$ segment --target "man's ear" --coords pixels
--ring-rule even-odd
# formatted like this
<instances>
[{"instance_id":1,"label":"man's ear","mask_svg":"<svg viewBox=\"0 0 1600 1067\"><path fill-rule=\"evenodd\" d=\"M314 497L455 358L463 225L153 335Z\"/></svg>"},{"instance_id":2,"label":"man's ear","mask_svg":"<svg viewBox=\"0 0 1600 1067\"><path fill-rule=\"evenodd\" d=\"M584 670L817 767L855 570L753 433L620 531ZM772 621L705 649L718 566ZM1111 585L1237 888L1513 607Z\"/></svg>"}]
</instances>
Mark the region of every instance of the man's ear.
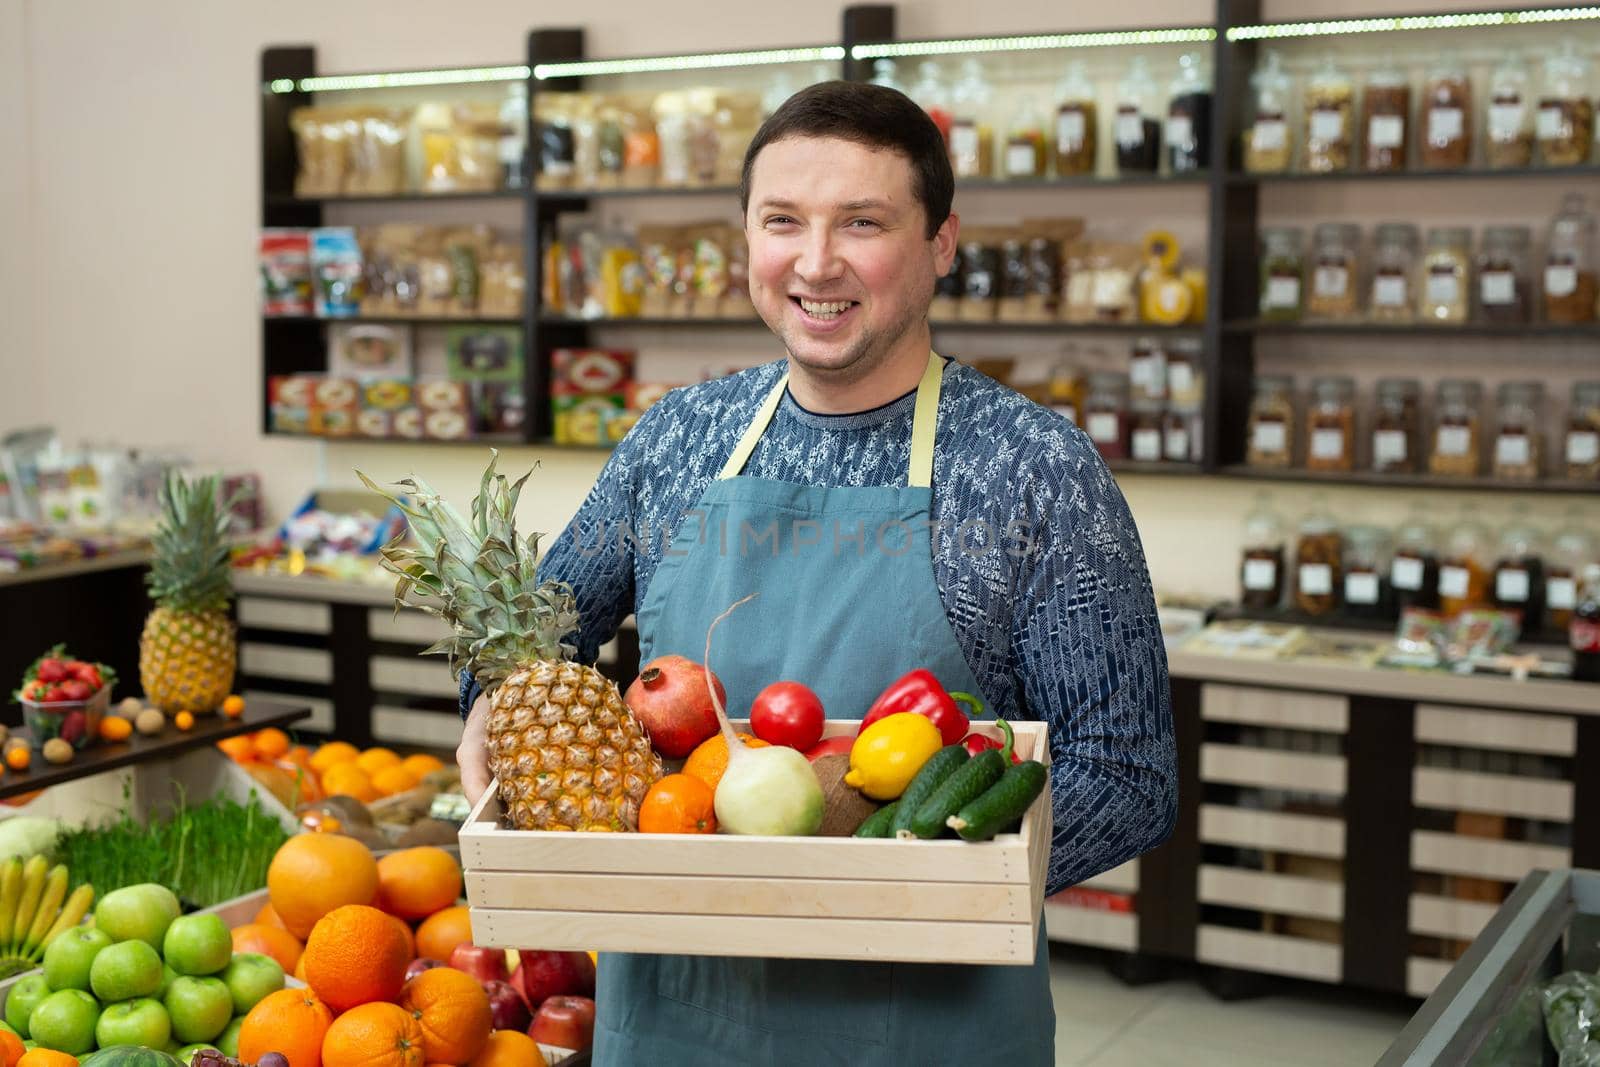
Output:
<instances>
[{"instance_id":1,"label":"man's ear","mask_svg":"<svg viewBox=\"0 0 1600 1067\"><path fill-rule=\"evenodd\" d=\"M955 258L959 237L960 216L951 212L932 239L937 277L944 277L950 270Z\"/></svg>"}]
</instances>

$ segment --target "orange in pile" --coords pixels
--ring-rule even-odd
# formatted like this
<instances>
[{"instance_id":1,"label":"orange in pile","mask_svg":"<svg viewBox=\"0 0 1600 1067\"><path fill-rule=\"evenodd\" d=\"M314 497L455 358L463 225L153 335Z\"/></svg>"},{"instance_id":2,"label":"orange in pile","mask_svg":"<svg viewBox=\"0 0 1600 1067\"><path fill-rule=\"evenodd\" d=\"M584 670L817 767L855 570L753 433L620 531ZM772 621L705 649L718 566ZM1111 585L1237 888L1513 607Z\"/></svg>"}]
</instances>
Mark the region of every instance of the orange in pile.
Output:
<instances>
[{"instance_id":1,"label":"orange in pile","mask_svg":"<svg viewBox=\"0 0 1600 1067\"><path fill-rule=\"evenodd\" d=\"M489 999L482 985L472 976L449 967L441 967L422 972L405 985L398 1004L419 1024L427 1061L431 1063L463 1064L477 1056L487 1042L493 1022Z\"/></svg>"},{"instance_id":2,"label":"orange in pile","mask_svg":"<svg viewBox=\"0 0 1600 1067\"><path fill-rule=\"evenodd\" d=\"M729 757L727 744L720 732L699 745L688 757L682 769L682 773L700 779L714 791L727 769ZM737 733L738 737L749 747L767 747L768 743L746 733Z\"/></svg>"},{"instance_id":3,"label":"orange in pile","mask_svg":"<svg viewBox=\"0 0 1600 1067\"><path fill-rule=\"evenodd\" d=\"M543 1055L536 1042L525 1034L510 1030L499 1030L491 1034L482 1052L470 1061L468 1067L529 1067L541 1062Z\"/></svg>"},{"instance_id":4,"label":"orange in pile","mask_svg":"<svg viewBox=\"0 0 1600 1067\"><path fill-rule=\"evenodd\" d=\"M416 932L416 943L419 956L446 962L455 948L460 944L470 942L472 938L468 907L460 905L444 909L429 917L420 924Z\"/></svg>"},{"instance_id":5,"label":"orange in pile","mask_svg":"<svg viewBox=\"0 0 1600 1067\"><path fill-rule=\"evenodd\" d=\"M453 905L461 894L463 882L459 862L442 848L422 846L391 853L378 861L379 890L376 903L382 909L405 920L423 919Z\"/></svg>"},{"instance_id":6,"label":"orange in pile","mask_svg":"<svg viewBox=\"0 0 1600 1067\"><path fill-rule=\"evenodd\" d=\"M667 775L652 785L641 803L638 819L638 830L645 833L681 833L698 834L715 833L717 826L714 808L714 789L699 778L687 773Z\"/></svg>"},{"instance_id":7,"label":"orange in pile","mask_svg":"<svg viewBox=\"0 0 1600 1067\"><path fill-rule=\"evenodd\" d=\"M323 1039L322 1061L331 1067L424 1067L423 1036L419 1023L401 1007L392 1003L366 1003L339 1015Z\"/></svg>"},{"instance_id":8,"label":"orange in pile","mask_svg":"<svg viewBox=\"0 0 1600 1067\"><path fill-rule=\"evenodd\" d=\"M333 1012L309 989L285 989L270 994L251 1009L241 1025L238 1043L238 1057L246 1063L253 1063L269 1052L276 1051L284 1055L292 1067L322 1067L322 1051L325 1036L333 1021Z\"/></svg>"},{"instance_id":9,"label":"orange in pile","mask_svg":"<svg viewBox=\"0 0 1600 1067\"><path fill-rule=\"evenodd\" d=\"M317 923L308 940L304 956L306 980L313 992L334 1011L340 1012L376 1001L394 1000L404 986L404 973L411 960L407 940L390 915L368 905L347 905L334 910Z\"/></svg>"},{"instance_id":10,"label":"orange in pile","mask_svg":"<svg viewBox=\"0 0 1600 1067\"><path fill-rule=\"evenodd\" d=\"M268 884L270 903L290 933L299 938L308 938L319 919L341 906L353 904L366 905L372 903L378 888L377 863L367 847L355 839L335 834L299 834L289 839L279 850L269 867Z\"/></svg>"},{"instance_id":11,"label":"orange in pile","mask_svg":"<svg viewBox=\"0 0 1600 1067\"><path fill-rule=\"evenodd\" d=\"M273 958L288 973L293 973L303 952L303 944L283 927L251 922L235 928L231 931L234 953L256 953Z\"/></svg>"}]
</instances>

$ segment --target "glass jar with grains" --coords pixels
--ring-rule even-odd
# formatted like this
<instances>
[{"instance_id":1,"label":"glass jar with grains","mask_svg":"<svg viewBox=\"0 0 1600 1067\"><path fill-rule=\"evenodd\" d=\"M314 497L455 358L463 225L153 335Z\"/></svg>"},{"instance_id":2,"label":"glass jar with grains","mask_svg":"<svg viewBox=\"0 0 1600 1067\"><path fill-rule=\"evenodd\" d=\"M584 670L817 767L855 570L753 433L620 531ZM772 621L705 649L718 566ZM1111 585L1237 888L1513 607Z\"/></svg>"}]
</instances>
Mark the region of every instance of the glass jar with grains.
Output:
<instances>
[{"instance_id":1,"label":"glass jar with grains","mask_svg":"<svg viewBox=\"0 0 1600 1067\"><path fill-rule=\"evenodd\" d=\"M1406 223L1384 223L1376 228L1370 306L1370 317L1376 322L1406 322L1413 321L1419 300L1416 279L1420 239L1417 226Z\"/></svg>"},{"instance_id":2,"label":"glass jar with grains","mask_svg":"<svg viewBox=\"0 0 1600 1067\"><path fill-rule=\"evenodd\" d=\"M993 175L994 159L994 141L991 115L992 93L980 61L973 57L963 61L959 78L951 90L951 125L949 137L949 154L952 170L957 179L989 177Z\"/></svg>"},{"instance_id":3,"label":"glass jar with grains","mask_svg":"<svg viewBox=\"0 0 1600 1067\"><path fill-rule=\"evenodd\" d=\"M1517 518L1502 532L1490 589L1494 606L1502 610L1516 613L1520 619L1519 638L1537 631L1542 624L1545 604L1546 582L1540 534L1522 519Z\"/></svg>"},{"instance_id":4,"label":"glass jar with grains","mask_svg":"<svg viewBox=\"0 0 1600 1067\"><path fill-rule=\"evenodd\" d=\"M1305 169L1313 173L1325 173L1347 170L1350 165L1354 140L1354 107L1355 87L1349 75L1340 69L1330 54L1310 76L1304 93Z\"/></svg>"},{"instance_id":5,"label":"glass jar with grains","mask_svg":"<svg viewBox=\"0 0 1600 1067\"><path fill-rule=\"evenodd\" d=\"M1480 473L1484 434L1482 428L1482 385L1475 381L1446 379L1437 386L1434 408L1435 425L1428 467L1430 473L1451 476L1475 476Z\"/></svg>"},{"instance_id":6,"label":"glass jar with grains","mask_svg":"<svg viewBox=\"0 0 1600 1067\"><path fill-rule=\"evenodd\" d=\"M1580 509L1574 508L1569 511L1564 523L1554 536L1546 576L1546 607L1548 628L1563 632L1568 626L1577 603L1578 579L1587 565L1600 560L1600 549L1588 527L1583 523Z\"/></svg>"},{"instance_id":7,"label":"glass jar with grains","mask_svg":"<svg viewBox=\"0 0 1600 1067\"><path fill-rule=\"evenodd\" d=\"M1129 451L1132 459L1138 462L1152 463L1162 461L1164 448L1164 426L1163 409L1159 404L1148 401L1134 400L1129 421Z\"/></svg>"},{"instance_id":8,"label":"glass jar with grains","mask_svg":"<svg viewBox=\"0 0 1600 1067\"><path fill-rule=\"evenodd\" d=\"M1530 265L1531 229L1520 226L1494 226L1484 229L1482 247L1477 260L1477 303L1479 317L1485 321L1521 323L1530 321L1533 303L1531 289Z\"/></svg>"},{"instance_id":9,"label":"glass jar with grains","mask_svg":"<svg viewBox=\"0 0 1600 1067\"><path fill-rule=\"evenodd\" d=\"M1292 78L1284 71L1279 53L1268 50L1262 66L1251 75L1253 115L1251 123L1244 133L1244 166L1248 173L1280 173L1288 169L1293 153L1289 114Z\"/></svg>"},{"instance_id":10,"label":"glass jar with grains","mask_svg":"<svg viewBox=\"0 0 1600 1067\"><path fill-rule=\"evenodd\" d=\"M1086 65L1079 59L1069 63L1056 91L1055 174L1061 177L1089 175L1095 173L1098 127L1096 86L1089 78Z\"/></svg>"},{"instance_id":11,"label":"glass jar with grains","mask_svg":"<svg viewBox=\"0 0 1600 1067\"><path fill-rule=\"evenodd\" d=\"M1105 459L1126 459L1129 452L1129 383L1127 375L1119 372L1094 372L1089 377L1088 392L1085 403L1084 426L1088 435Z\"/></svg>"},{"instance_id":12,"label":"glass jar with grains","mask_svg":"<svg viewBox=\"0 0 1600 1067\"><path fill-rule=\"evenodd\" d=\"M1311 290L1307 305L1308 314L1317 318L1340 319L1354 318L1358 311L1357 289L1360 228L1354 224L1326 223L1317 226L1314 231L1312 258L1310 266Z\"/></svg>"},{"instance_id":13,"label":"glass jar with grains","mask_svg":"<svg viewBox=\"0 0 1600 1067\"><path fill-rule=\"evenodd\" d=\"M1343 564L1344 568L1343 587L1344 613L1350 617L1368 619L1385 619L1394 617L1393 600L1388 574L1389 534L1383 528L1369 525L1356 525L1345 530Z\"/></svg>"},{"instance_id":14,"label":"glass jar with grains","mask_svg":"<svg viewBox=\"0 0 1600 1067\"><path fill-rule=\"evenodd\" d=\"M1447 535L1439 572L1439 588L1440 610L1451 617L1465 609L1486 606L1489 600L1493 547L1489 530L1477 519L1478 505L1464 504L1454 526Z\"/></svg>"},{"instance_id":15,"label":"glass jar with grains","mask_svg":"<svg viewBox=\"0 0 1600 1067\"><path fill-rule=\"evenodd\" d=\"M1255 381L1248 428L1247 461L1250 466L1276 468L1288 467L1291 463L1294 434L1295 412L1293 400L1293 379L1286 376L1259 376Z\"/></svg>"},{"instance_id":16,"label":"glass jar with grains","mask_svg":"<svg viewBox=\"0 0 1600 1067\"><path fill-rule=\"evenodd\" d=\"M1591 99L1590 70L1588 61L1569 38L1557 52L1546 59L1539 98L1536 127L1540 158L1543 165L1558 167L1581 165L1589 161L1594 139L1594 105Z\"/></svg>"},{"instance_id":17,"label":"glass jar with grains","mask_svg":"<svg viewBox=\"0 0 1600 1067\"><path fill-rule=\"evenodd\" d=\"M1035 100L1028 98L1020 102L1013 121L1007 133L1003 160L1004 176L1008 178L1042 178L1048 173L1049 155L1045 119Z\"/></svg>"},{"instance_id":18,"label":"glass jar with grains","mask_svg":"<svg viewBox=\"0 0 1600 1067\"><path fill-rule=\"evenodd\" d=\"M1438 535L1431 521L1429 507L1420 502L1413 505L1409 515L1397 532L1389 573L1397 609L1416 608L1431 610L1438 609L1439 583Z\"/></svg>"},{"instance_id":19,"label":"glass jar with grains","mask_svg":"<svg viewBox=\"0 0 1600 1067\"><path fill-rule=\"evenodd\" d=\"M1493 454L1492 470L1495 476L1509 480L1532 481L1540 478L1543 456L1543 433L1544 386L1538 382L1506 382L1497 390L1498 425Z\"/></svg>"},{"instance_id":20,"label":"glass jar with grains","mask_svg":"<svg viewBox=\"0 0 1600 1067\"><path fill-rule=\"evenodd\" d=\"M1127 74L1117 86L1117 110L1114 129L1119 173L1135 173L1154 174L1159 170L1161 153L1161 123L1158 116L1165 113L1157 86L1144 57L1136 54L1132 59Z\"/></svg>"},{"instance_id":21,"label":"glass jar with grains","mask_svg":"<svg viewBox=\"0 0 1600 1067\"><path fill-rule=\"evenodd\" d=\"M1245 607L1260 610L1273 610L1280 607L1283 599L1286 537L1284 523L1271 505L1270 497L1263 492L1256 496L1254 507L1245 518L1243 536L1243 552L1241 564L1241 602Z\"/></svg>"},{"instance_id":22,"label":"glass jar with grains","mask_svg":"<svg viewBox=\"0 0 1600 1067\"><path fill-rule=\"evenodd\" d=\"M1544 274L1544 311L1546 321L1554 323L1580 323L1595 321L1600 267L1596 267L1596 219L1586 211L1584 196L1573 192L1565 197L1561 211L1552 222L1548 238Z\"/></svg>"},{"instance_id":23,"label":"glass jar with grains","mask_svg":"<svg viewBox=\"0 0 1600 1067\"><path fill-rule=\"evenodd\" d=\"M1423 262L1420 317L1427 321L1443 323L1461 323L1467 320L1470 307L1468 287L1471 257L1471 230L1464 227L1446 227L1429 230Z\"/></svg>"},{"instance_id":24,"label":"glass jar with grains","mask_svg":"<svg viewBox=\"0 0 1600 1067\"><path fill-rule=\"evenodd\" d=\"M1382 379L1376 385L1376 406L1372 437L1372 469L1379 473L1412 473L1417 471L1421 456L1421 385L1416 379Z\"/></svg>"},{"instance_id":25,"label":"glass jar with grains","mask_svg":"<svg viewBox=\"0 0 1600 1067\"><path fill-rule=\"evenodd\" d=\"M1518 53L1510 51L1491 73L1488 86L1489 102L1486 125L1487 138L1485 151L1487 164L1492 168L1514 168L1527 166L1531 163L1534 141L1532 96L1527 68Z\"/></svg>"},{"instance_id":26,"label":"glass jar with grains","mask_svg":"<svg viewBox=\"0 0 1600 1067\"><path fill-rule=\"evenodd\" d=\"M1600 480L1600 381L1584 381L1573 384L1564 440L1565 472L1568 479L1583 481Z\"/></svg>"},{"instance_id":27,"label":"glass jar with grains","mask_svg":"<svg viewBox=\"0 0 1600 1067\"><path fill-rule=\"evenodd\" d=\"M1471 162L1473 109L1471 83L1465 66L1457 53L1446 51L1440 55L1427 73L1420 117L1422 132L1422 162L1425 167L1442 169L1466 167Z\"/></svg>"},{"instance_id":28,"label":"glass jar with grains","mask_svg":"<svg viewBox=\"0 0 1600 1067\"><path fill-rule=\"evenodd\" d=\"M1353 469L1356 433L1355 418L1355 387L1352 379L1345 377L1314 378L1311 387L1311 400L1306 419L1306 467L1311 470L1330 471L1348 471Z\"/></svg>"},{"instance_id":29,"label":"glass jar with grains","mask_svg":"<svg viewBox=\"0 0 1600 1067\"><path fill-rule=\"evenodd\" d=\"M1261 262L1260 295L1259 307L1261 318L1276 321L1294 321L1301 317L1303 299L1304 257L1304 232L1293 228L1267 228L1262 231L1263 251Z\"/></svg>"},{"instance_id":30,"label":"glass jar with grains","mask_svg":"<svg viewBox=\"0 0 1600 1067\"><path fill-rule=\"evenodd\" d=\"M1407 168L1410 138L1411 90L1410 80L1405 71L1394 64L1392 57L1386 57L1384 63L1370 74L1366 81L1362 107L1364 146L1362 158L1364 169L1371 172L1399 172Z\"/></svg>"},{"instance_id":31,"label":"glass jar with grains","mask_svg":"<svg viewBox=\"0 0 1600 1067\"><path fill-rule=\"evenodd\" d=\"M1171 84L1165 133L1169 166L1171 173L1190 173L1209 168L1211 153L1211 119L1213 95L1210 80L1202 65L1200 53L1187 53L1180 57L1178 75Z\"/></svg>"},{"instance_id":32,"label":"glass jar with grains","mask_svg":"<svg viewBox=\"0 0 1600 1067\"><path fill-rule=\"evenodd\" d=\"M1295 558L1295 608L1309 615L1318 616L1331 613L1339 607L1343 541L1336 522L1319 501L1300 525Z\"/></svg>"}]
</instances>

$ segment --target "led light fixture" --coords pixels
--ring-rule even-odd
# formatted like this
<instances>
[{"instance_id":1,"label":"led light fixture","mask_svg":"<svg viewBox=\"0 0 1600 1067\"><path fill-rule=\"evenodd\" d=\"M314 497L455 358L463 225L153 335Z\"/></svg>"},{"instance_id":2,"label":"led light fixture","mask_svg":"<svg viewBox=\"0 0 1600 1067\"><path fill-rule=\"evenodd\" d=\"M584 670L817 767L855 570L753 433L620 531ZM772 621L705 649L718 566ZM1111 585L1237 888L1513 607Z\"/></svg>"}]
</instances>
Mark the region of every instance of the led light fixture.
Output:
<instances>
[{"instance_id":1,"label":"led light fixture","mask_svg":"<svg viewBox=\"0 0 1600 1067\"><path fill-rule=\"evenodd\" d=\"M360 75L313 77L298 80L280 79L270 82L267 89L274 93L338 91L517 81L526 80L531 73L528 65L506 66L398 72Z\"/></svg>"},{"instance_id":2,"label":"led light fixture","mask_svg":"<svg viewBox=\"0 0 1600 1067\"><path fill-rule=\"evenodd\" d=\"M1227 39L1231 41L1260 40L1358 34L1412 30L1433 30L1542 24L1594 20L1600 20L1600 6L1525 10L1336 20L1233 27L1227 30Z\"/></svg>"},{"instance_id":3,"label":"led light fixture","mask_svg":"<svg viewBox=\"0 0 1600 1067\"><path fill-rule=\"evenodd\" d=\"M1111 31L1064 34L868 44L852 46L851 57L856 60L977 53L1183 43L1201 43L1213 41L1217 32L1209 27Z\"/></svg>"},{"instance_id":4,"label":"led light fixture","mask_svg":"<svg viewBox=\"0 0 1600 1067\"><path fill-rule=\"evenodd\" d=\"M532 76L540 81L557 78L696 70L773 65L801 62L842 61L846 51L840 46L816 47L611 60L578 61L535 65Z\"/></svg>"}]
</instances>

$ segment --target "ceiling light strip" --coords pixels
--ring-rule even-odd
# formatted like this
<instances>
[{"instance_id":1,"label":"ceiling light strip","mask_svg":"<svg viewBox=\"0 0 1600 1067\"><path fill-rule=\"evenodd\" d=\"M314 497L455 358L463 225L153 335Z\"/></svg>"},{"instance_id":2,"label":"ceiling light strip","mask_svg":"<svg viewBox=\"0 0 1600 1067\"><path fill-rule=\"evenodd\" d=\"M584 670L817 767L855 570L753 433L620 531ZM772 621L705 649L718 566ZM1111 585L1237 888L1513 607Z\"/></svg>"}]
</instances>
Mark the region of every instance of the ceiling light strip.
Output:
<instances>
[{"instance_id":1,"label":"ceiling light strip","mask_svg":"<svg viewBox=\"0 0 1600 1067\"><path fill-rule=\"evenodd\" d=\"M845 49L840 46L817 47L627 59L583 61L535 65L532 72L534 79L545 80L558 78L715 69L775 65L793 63L827 61L836 62L845 59Z\"/></svg>"},{"instance_id":2,"label":"ceiling light strip","mask_svg":"<svg viewBox=\"0 0 1600 1067\"><path fill-rule=\"evenodd\" d=\"M868 44L852 46L851 57L857 60L960 54L1184 43L1202 43L1216 40L1216 30L1205 27L1148 30L1108 31L1083 33Z\"/></svg>"},{"instance_id":3,"label":"ceiling light strip","mask_svg":"<svg viewBox=\"0 0 1600 1067\"><path fill-rule=\"evenodd\" d=\"M1233 27L1227 30L1227 39L1231 41L1262 40L1420 30L1437 30L1559 23L1600 19L1600 7L1570 7L1544 9L1338 20Z\"/></svg>"},{"instance_id":4,"label":"ceiling light strip","mask_svg":"<svg viewBox=\"0 0 1600 1067\"><path fill-rule=\"evenodd\" d=\"M297 80L279 78L269 83L267 88L272 93L340 91L519 81L526 80L532 71L528 65L504 66L397 72L357 75L309 77Z\"/></svg>"}]
</instances>

